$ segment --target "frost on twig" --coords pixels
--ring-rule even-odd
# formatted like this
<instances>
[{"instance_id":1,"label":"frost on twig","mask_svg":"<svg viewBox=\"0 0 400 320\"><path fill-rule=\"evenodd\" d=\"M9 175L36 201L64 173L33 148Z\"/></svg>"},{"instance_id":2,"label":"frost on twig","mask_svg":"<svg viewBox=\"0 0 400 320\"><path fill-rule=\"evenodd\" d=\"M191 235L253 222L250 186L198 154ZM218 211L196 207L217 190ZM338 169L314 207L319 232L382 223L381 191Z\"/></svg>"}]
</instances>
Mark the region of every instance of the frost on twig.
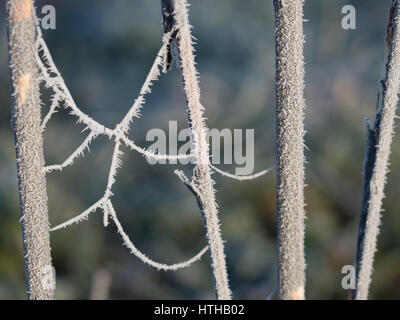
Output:
<instances>
[{"instance_id":1,"label":"frost on twig","mask_svg":"<svg viewBox=\"0 0 400 320\"><path fill-rule=\"evenodd\" d=\"M276 69L276 98L277 104L276 108L277 126L277 197L278 219L278 267L279 295L280 299L304 299L305 281L304 232L304 221L305 217L304 206L304 126L303 122L305 103L303 95L304 87L304 70L303 47L304 40L303 29L303 0L274 0L275 17Z\"/></svg>"},{"instance_id":2,"label":"frost on twig","mask_svg":"<svg viewBox=\"0 0 400 320\"><path fill-rule=\"evenodd\" d=\"M32 0L7 0L8 28L9 57L12 88L12 124L15 135L15 141L18 181L22 229L23 233L24 258L28 299L43 300L54 299L54 286L43 286L43 276L47 270L51 270L52 264L49 231L46 183L45 175L42 169L44 165L40 94L38 78L39 72L35 56L36 34L34 4Z\"/></svg>"},{"instance_id":3,"label":"frost on twig","mask_svg":"<svg viewBox=\"0 0 400 320\"><path fill-rule=\"evenodd\" d=\"M381 82L382 86L382 90L378 95L378 102L374 126L371 126L367 118L367 143L365 155L364 170L364 184L362 206L358 238L356 259L357 269L357 279L354 299L363 300L367 299L373 270L373 260L377 245L377 237L379 232L380 218L380 213L382 209L382 203L390 153L390 148L393 134L394 122L400 84L400 3L396 0L392 0L390 11L387 35L388 55L386 61L386 71L384 80Z\"/></svg>"},{"instance_id":4,"label":"frost on twig","mask_svg":"<svg viewBox=\"0 0 400 320\"><path fill-rule=\"evenodd\" d=\"M193 140L193 155L196 161L191 182L181 171L177 170L175 172L181 180L195 196L205 221L207 236L209 242L213 273L218 299L231 299L232 295L229 286L224 250L224 246L221 234L214 188L214 182L211 176L212 169L225 176L239 180L248 180L256 178L268 172L267 170L251 176L238 176L227 173L211 165L209 158L209 147L205 133L207 129L204 116L204 108L200 101L200 90L192 40L191 27L189 23L188 4L186 0L162 0L163 25L165 34L170 34L166 59L170 65L172 61L172 50L176 51L176 61L180 68L187 105L187 109L189 120L189 126Z\"/></svg>"},{"instance_id":5,"label":"frost on twig","mask_svg":"<svg viewBox=\"0 0 400 320\"><path fill-rule=\"evenodd\" d=\"M231 292L229 286L223 241L221 236L220 225L217 207L215 199L214 182L211 177L211 170L209 164L209 148L205 134L206 130L205 120L203 115L204 109L200 101L200 90L198 80L198 74L195 65L194 54L194 50L192 42L191 27L188 19L188 3L184 0L161 0L164 26L164 32L172 32L174 35L178 53L178 62L180 66L183 83L187 104L187 110L189 118L189 127L194 138L193 144L196 163L193 174L192 182L191 183L178 172L180 177L196 196L198 202L204 217L209 245L213 272L218 299L226 300L231 298Z\"/></svg>"},{"instance_id":6,"label":"frost on twig","mask_svg":"<svg viewBox=\"0 0 400 320\"><path fill-rule=\"evenodd\" d=\"M214 182L211 178L212 169L222 175L239 180L250 180L266 174L270 169L248 176L239 176L227 173L211 165L209 161L209 147L204 133L205 125L203 113L204 109L200 102L200 94L194 58L191 33L188 19L187 2L182 0L170 1L162 1L164 24L164 33L161 47L145 79L138 96L122 119L113 129L107 127L93 119L78 107L55 64L37 23L36 54L35 58L39 71L39 80L53 91L50 107L41 124L43 131L51 117L59 109L69 110L69 114L77 118L77 123L82 123L89 134L63 163L45 166L43 170L46 174L56 170L61 171L68 166L72 165L77 158L83 155L97 137L105 136L114 141L114 149L108 174L107 183L102 197L88 208L78 215L52 228L52 232L85 220L93 213L99 210L103 212L103 223L106 228L112 219L125 245L130 249L132 253L144 262L158 269L165 270L174 270L186 267L199 259L210 248L218 298L223 299L231 299L231 294L228 283L225 259L213 186ZM157 160L171 160L190 159L196 161L193 177L191 182L180 172L176 172L182 181L194 194L205 219L209 244L192 258L184 262L172 265L161 264L150 259L136 248L123 229L117 217L112 203L113 189L119 169L123 163L122 145L141 154L145 157ZM160 154L145 149L139 146L132 140L128 136L133 120L140 117L140 112L146 101L146 96L151 92L152 84L160 78L161 73L166 73L170 69L173 59L172 50L179 51L177 61L180 66L187 100L189 117L189 126L194 137L194 146L192 154L180 154L176 155Z\"/></svg>"},{"instance_id":7,"label":"frost on twig","mask_svg":"<svg viewBox=\"0 0 400 320\"><path fill-rule=\"evenodd\" d=\"M142 148L138 146L126 136L130 128L133 118L140 116L139 112L145 102L144 96L151 92L152 83L158 79L164 59L163 57L166 53L167 40L164 40L161 48L147 76L137 99L136 99L124 118L116 125L115 129L110 129L97 122L82 111L75 103L66 85L53 60L43 38L39 26L37 26L37 38L36 43L37 49L36 62L40 71L40 79L45 82L45 85L53 90L54 94L49 111L43 120L40 128L44 130L47 123L63 101L63 107L69 109L71 115L78 117L78 123L85 124L90 133L78 147L63 163L44 167L44 171L48 173L54 170L61 170L72 164L77 157L81 156L94 140L100 135L104 135L115 140L115 144L106 188L103 196L98 201L78 215L52 228L51 231L55 231L80 222L88 218L90 214L98 210L103 210L103 222L106 227L108 224L108 218L111 217L123 239L124 243L130 248L132 253L144 262L158 269L167 270L178 270L176 269L187 267L199 259L207 251L208 246L203 249L196 255L192 258L184 262L172 265L161 264L148 258L134 246L120 224L111 203L111 199L113 195L112 190L118 170L122 164L121 156L123 155L120 149L122 143L148 158L152 158L157 160L166 159L186 159L192 157L189 155L169 155L157 154ZM164 35L167 39L170 35ZM38 55L41 51L42 55Z\"/></svg>"}]
</instances>

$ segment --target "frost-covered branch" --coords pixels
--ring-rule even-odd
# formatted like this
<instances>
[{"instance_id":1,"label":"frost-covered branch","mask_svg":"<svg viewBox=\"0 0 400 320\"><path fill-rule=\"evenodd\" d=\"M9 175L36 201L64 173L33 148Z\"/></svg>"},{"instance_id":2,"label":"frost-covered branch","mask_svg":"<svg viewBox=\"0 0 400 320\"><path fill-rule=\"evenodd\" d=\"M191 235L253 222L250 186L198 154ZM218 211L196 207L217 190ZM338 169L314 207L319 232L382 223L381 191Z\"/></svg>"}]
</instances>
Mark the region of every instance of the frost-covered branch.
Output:
<instances>
[{"instance_id":1,"label":"frost-covered branch","mask_svg":"<svg viewBox=\"0 0 400 320\"><path fill-rule=\"evenodd\" d=\"M54 286L43 286L44 276L49 273L45 270L51 270L52 263L49 232L46 181L44 170L43 141L41 123L41 110L39 84L38 80L39 72L35 57L36 35L34 4L33 0L7 0L8 25L9 57L12 86L12 122L15 135L15 140L21 219L23 234L24 258L28 298L36 300L43 300L54 299Z\"/></svg>"},{"instance_id":2,"label":"frost-covered branch","mask_svg":"<svg viewBox=\"0 0 400 320\"><path fill-rule=\"evenodd\" d=\"M392 4L390 12L387 39L387 43L389 48L389 52L386 63L386 71L384 80L382 83L382 89L381 102L379 98L375 122L372 128L367 121L368 138L365 159L363 200L357 249L357 282L355 296L357 300L367 300L373 268L373 260L377 245L377 237L379 232L380 218L380 213L382 209L382 203L390 153L390 146L392 140L396 107L398 102L398 96L400 84L400 3L396 0L392 0Z\"/></svg>"},{"instance_id":3,"label":"frost-covered branch","mask_svg":"<svg viewBox=\"0 0 400 320\"><path fill-rule=\"evenodd\" d=\"M304 71L303 48L304 39L303 30L303 0L274 0L275 15L276 71L276 98L277 104L276 108L277 126L277 197L278 219L278 265L279 295L280 299L304 299L305 281L304 232L304 221L305 217L304 206L304 126L303 122L305 103L303 95L304 85Z\"/></svg>"},{"instance_id":4,"label":"frost-covered branch","mask_svg":"<svg viewBox=\"0 0 400 320\"><path fill-rule=\"evenodd\" d=\"M179 173L180 178L195 195L205 220L212 264L218 299L231 299L231 293L228 282L223 242L221 236L217 207L215 199L214 183L211 177L212 169L225 176L239 180L250 180L267 173L269 169L250 176L239 176L230 174L211 166L209 159L209 148L205 133L206 129L205 120L203 115L204 109L200 102L200 92L195 65L191 31L191 27L188 20L188 3L184 0L162 0L164 27L163 43L154 61L137 97L123 119L112 130L92 118L78 107L55 64L48 48L43 38L39 25L37 24L36 54L35 59L40 73L38 79L54 92L51 102L50 108L41 125L43 130L48 122L59 107L69 110L70 114L77 117L77 123L83 123L89 134L64 162L46 167L43 171L48 172L55 170L60 170L72 164L76 158L83 154L97 136L104 135L114 141L114 149L109 170L107 183L103 196L95 203L77 216L54 227L50 230L55 231L88 218L90 214L99 209L103 211L103 226L108 226L110 216L115 223L127 247L144 262L159 269L172 270L187 266L201 257L208 248L205 248L193 258L183 263L170 266L158 263L149 259L134 246L120 224L115 213L111 200L113 196L112 190L119 169L122 164L122 144L148 158L159 160L169 160L192 159L196 160L193 176L190 182ZM194 146L192 154L170 155L158 154L140 147L132 140L127 137L134 118L140 118L140 112L146 101L145 96L150 93L153 83L157 81L162 72L167 72L170 68L172 61L172 53L173 45L177 48L182 77L186 96L189 118L189 125L194 141Z\"/></svg>"},{"instance_id":5,"label":"frost-covered branch","mask_svg":"<svg viewBox=\"0 0 400 320\"><path fill-rule=\"evenodd\" d=\"M194 51L192 42L191 27L188 16L188 4L186 0L161 0L164 25L164 32L171 32L174 36L173 40L176 44L179 57L178 60L181 70L182 79L187 102L187 108L189 119L189 127L194 138L193 144L194 154L196 158L196 165L194 169L192 185L196 185L196 191L198 199L205 221L207 236L210 248L211 261L218 299L226 300L231 298L231 293L229 285L225 258L223 241L221 236L220 225L215 197L214 183L211 177L211 170L209 164L209 146L205 135L206 129L205 119L203 113L205 108L201 105L200 98L200 90L198 80L198 74L195 66Z\"/></svg>"}]
</instances>

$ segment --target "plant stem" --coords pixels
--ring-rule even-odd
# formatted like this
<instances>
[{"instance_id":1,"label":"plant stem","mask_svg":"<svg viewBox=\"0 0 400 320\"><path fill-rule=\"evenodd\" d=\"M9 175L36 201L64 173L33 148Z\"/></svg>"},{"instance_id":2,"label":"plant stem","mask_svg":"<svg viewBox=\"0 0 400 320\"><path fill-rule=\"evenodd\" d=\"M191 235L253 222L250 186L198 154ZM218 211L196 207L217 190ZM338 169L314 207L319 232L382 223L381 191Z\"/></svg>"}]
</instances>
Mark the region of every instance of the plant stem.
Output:
<instances>
[{"instance_id":1,"label":"plant stem","mask_svg":"<svg viewBox=\"0 0 400 320\"><path fill-rule=\"evenodd\" d=\"M209 164L209 147L206 135L207 130L203 113L204 109L200 101L200 91L194 57L194 50L192 42L191 28L188 18L188 4L186 0L161 0L164 23L164 32L173 32L172 40L176 42L179 57L178 60L180 67L187 104L187 109L189 120L189 125L194 141L194 153L196 157L196 165L194 169L193 183L197 197L198 203L204 217L209 245L213 272L218 299L227 300L231 299L231 293L228 280L223 241L221 236L220 225L215 197L214 184L211 175L211 170Z\"/></svg>"},{"instance_id":2,"label":"plant stem","mask_svg":"<svg viewBox=\"0 0 400 320\"><path fill-rule=\"evenodd\" d=\"M276 49L276 112L277 122L276 126L277 142L277 197L278 219L278 271L279 293L280 299L304 299L305 273L304 240L304 156L303 152L304 146L304 123L303 125L305 103L303 95L304 88L303 31L303 0L274 0L275 11Z\"/></svg>"},{"instance_id":3,"label":"plant stem","mask_svg":"<svg viewBox=\"0 0 400 320\"><path fill-rule=\"evenodd\" d=\"M39 89L38 72L35 56L37 51L36 44L36 31L34 5L33 0L8 0L7 4L8 18L8 31L9 55L12 89L12 121L15 138L18 184L20 201L21 219L23 234L24 257L27 285L28 298L38 300L53 299L54 288L45 281L51 271L50 239L49 234L46 182L44 169L43 142L41 126L41 110Z\"/></svg>"},{"instance_id":4,"label":"plant stem","mask_svg":"<svg viewBox=\"0 0 400 320\"><path fill-rule=\"evenodd\" d=\"M372 129L367 121L368 141L365 155L364 172L364 184L362 208L358 238L356 262L357 266L357 282L355 295L355 299L360 300L364 300L368 298L369 289L373 268L373 260L377 245L377 237L379 232L380 218L382 203L390 153L390 148L393 135L395 112L398 101L398 94L400 86L400 18L399 13L400 5L397 0L392 0L389 19L387 37L388 53L385 77L381 83L382 89L378 96L378 100L376 118Z\"/></svg>"}]
</instances>

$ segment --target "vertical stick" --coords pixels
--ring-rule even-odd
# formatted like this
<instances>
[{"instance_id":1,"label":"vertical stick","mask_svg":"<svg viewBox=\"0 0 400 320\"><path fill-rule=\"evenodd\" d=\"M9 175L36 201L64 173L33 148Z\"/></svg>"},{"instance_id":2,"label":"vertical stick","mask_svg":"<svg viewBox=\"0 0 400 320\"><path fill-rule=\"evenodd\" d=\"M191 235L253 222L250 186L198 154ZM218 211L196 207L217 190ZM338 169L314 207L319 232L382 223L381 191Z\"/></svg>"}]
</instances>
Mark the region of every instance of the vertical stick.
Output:
<instances>
[{"instance_id":1,"label":"vertical stick","mask_svg":"<svg viewBox=\"0 0 400 320\"><path fill-rule=\"evenodd\" d=\"M38 69L35 61L36 45L36 32L34 6L32 0L7 0L8 22L9 57L13 96L12 113L12 121L15 137L18 182L20 201L21 219L23 234L24 257L27 285L28 299L53 299L53 287L45 280L52 266L50 251L46 183L44 170L43 145L41 126L41 110L39 92Z\"/></svg>"},{"instance_id":2,"label":"vertical stick","mask_svg":"<svg viewBox=\"0 0 400 320\"><path fill-rule=\"evenodd\" d=\"M303 0L274 0L275 11L276 53L276 105L277 126L276 130L277 138L277 197L278 219L278 269L279 293L280 299L304 299L305 273L304 240L304 169L304 128L303 121L305 104L303 94L304 87L303 34Z\"/></svg>"},{"instance_id":3,"label":"vertical stick","mask_svg":"<svg viewBox=\"0 0 400 320\"><path fill-rule=\"evenodd\" d=\"M382 100L378 99L377 111L375 122L371 129L368 122L367 124L368 138L365 159L363 200L357 248L357 282L355 296L357 300L367 300L373 268L373 261L376 248L377 237L379 232L380 216L384 191L394 125L395 112L398 101L398 94L400 87L400 19L399 13L400 5L397 0L392 0L389 19L387 37L387 43L389 50L386 66L385 80L381 82L382 86Z\"/></svg>"},{"instance_id":4,"label":"vertical stick","mask_svg":"<svg viewBox=\"0 0 400 320\"><path fill-rule=\"evenodd\" d=\"M179 61L187 103L187 108L189 119L189 127L192 133L194 140L194 150L196 157L196 165L194 171L194 179L193 184L196 188L197 198L205 220L212 264L213 272L218 299L227 300L231 299L231 293L228 280L223 241L221 236L220 225L215 197L215 192L213 187L214 183L211 176L211 171L209 165L209 147L206 136L207 130L203 113L204 109L200 101L200 91L194 57L194 49L192 43L191 27L189 23L188 12L188 4L186 0L161 0L164 23L164 32L172 32L173 41L177 41L177 49L179 57Z\"/></svg>"}]
</instances>

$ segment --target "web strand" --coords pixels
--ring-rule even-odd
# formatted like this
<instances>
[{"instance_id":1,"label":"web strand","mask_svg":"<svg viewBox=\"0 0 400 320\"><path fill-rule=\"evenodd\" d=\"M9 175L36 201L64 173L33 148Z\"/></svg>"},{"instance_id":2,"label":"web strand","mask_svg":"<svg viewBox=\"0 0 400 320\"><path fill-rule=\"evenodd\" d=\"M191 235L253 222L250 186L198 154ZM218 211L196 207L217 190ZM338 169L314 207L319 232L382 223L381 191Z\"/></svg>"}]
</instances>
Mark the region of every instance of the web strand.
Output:
<instances>
[{"instance_id":1,"label":"web strand","mask_svg":"<svg viewBox=\"0 0 400 320\"><path fill-rule=\"evenodd\" d=\"M158 80L162 72L166 72L168 68L165 65L169 48L174 30L164 34L161 48L158 52L147 76L137 97L126 114L113 130L96 121L77 106L56 65L44 40L39 24L37 24L37 46L36 59L40 72L39 80L48 88L53 90L50 107L41 124L41 129L45 130L46 126L58 109L69 110L69 114L77 118L77 122L85 125L84 131L89 131L88 135L76 149L71 153L69 157L60 164L48 165L44 167L45 172L60 171L69 166L73 165L75 160L84 155L85 150L89 150L91 144L97 137L102 135L114 140L114 149L109 170L107 184L103 196L80 214L52 228L51 231L59 230L88 219L91 214L99 210L103 211L103 223L106 228L111 217L125 246L137 257L145 263L159 270L176 270L187 267L200 259L209 248L205 247L193 257L183 262L170 265L160 263L150 259L134 245L124 230L116 214L111 200L113 195L112 189L119 169L122 165L123 153L121 149L122 144L147 158L157 160L170 160L195 159L195 154L184 154L172 155L155 153L139 146L132 140L127 137L134 118L140 118L140 112L146 101L145 96L151 93L151 88L154 82ZM218 173L237 180L247 180L256 178L268 172L270 168L252 176L236 176L225 172L211 165L208 160L207 164ZM183 178L182 174L178 174L182 181L196 194L198 193L194 184Z\"/></svg>"}]
</instances>

